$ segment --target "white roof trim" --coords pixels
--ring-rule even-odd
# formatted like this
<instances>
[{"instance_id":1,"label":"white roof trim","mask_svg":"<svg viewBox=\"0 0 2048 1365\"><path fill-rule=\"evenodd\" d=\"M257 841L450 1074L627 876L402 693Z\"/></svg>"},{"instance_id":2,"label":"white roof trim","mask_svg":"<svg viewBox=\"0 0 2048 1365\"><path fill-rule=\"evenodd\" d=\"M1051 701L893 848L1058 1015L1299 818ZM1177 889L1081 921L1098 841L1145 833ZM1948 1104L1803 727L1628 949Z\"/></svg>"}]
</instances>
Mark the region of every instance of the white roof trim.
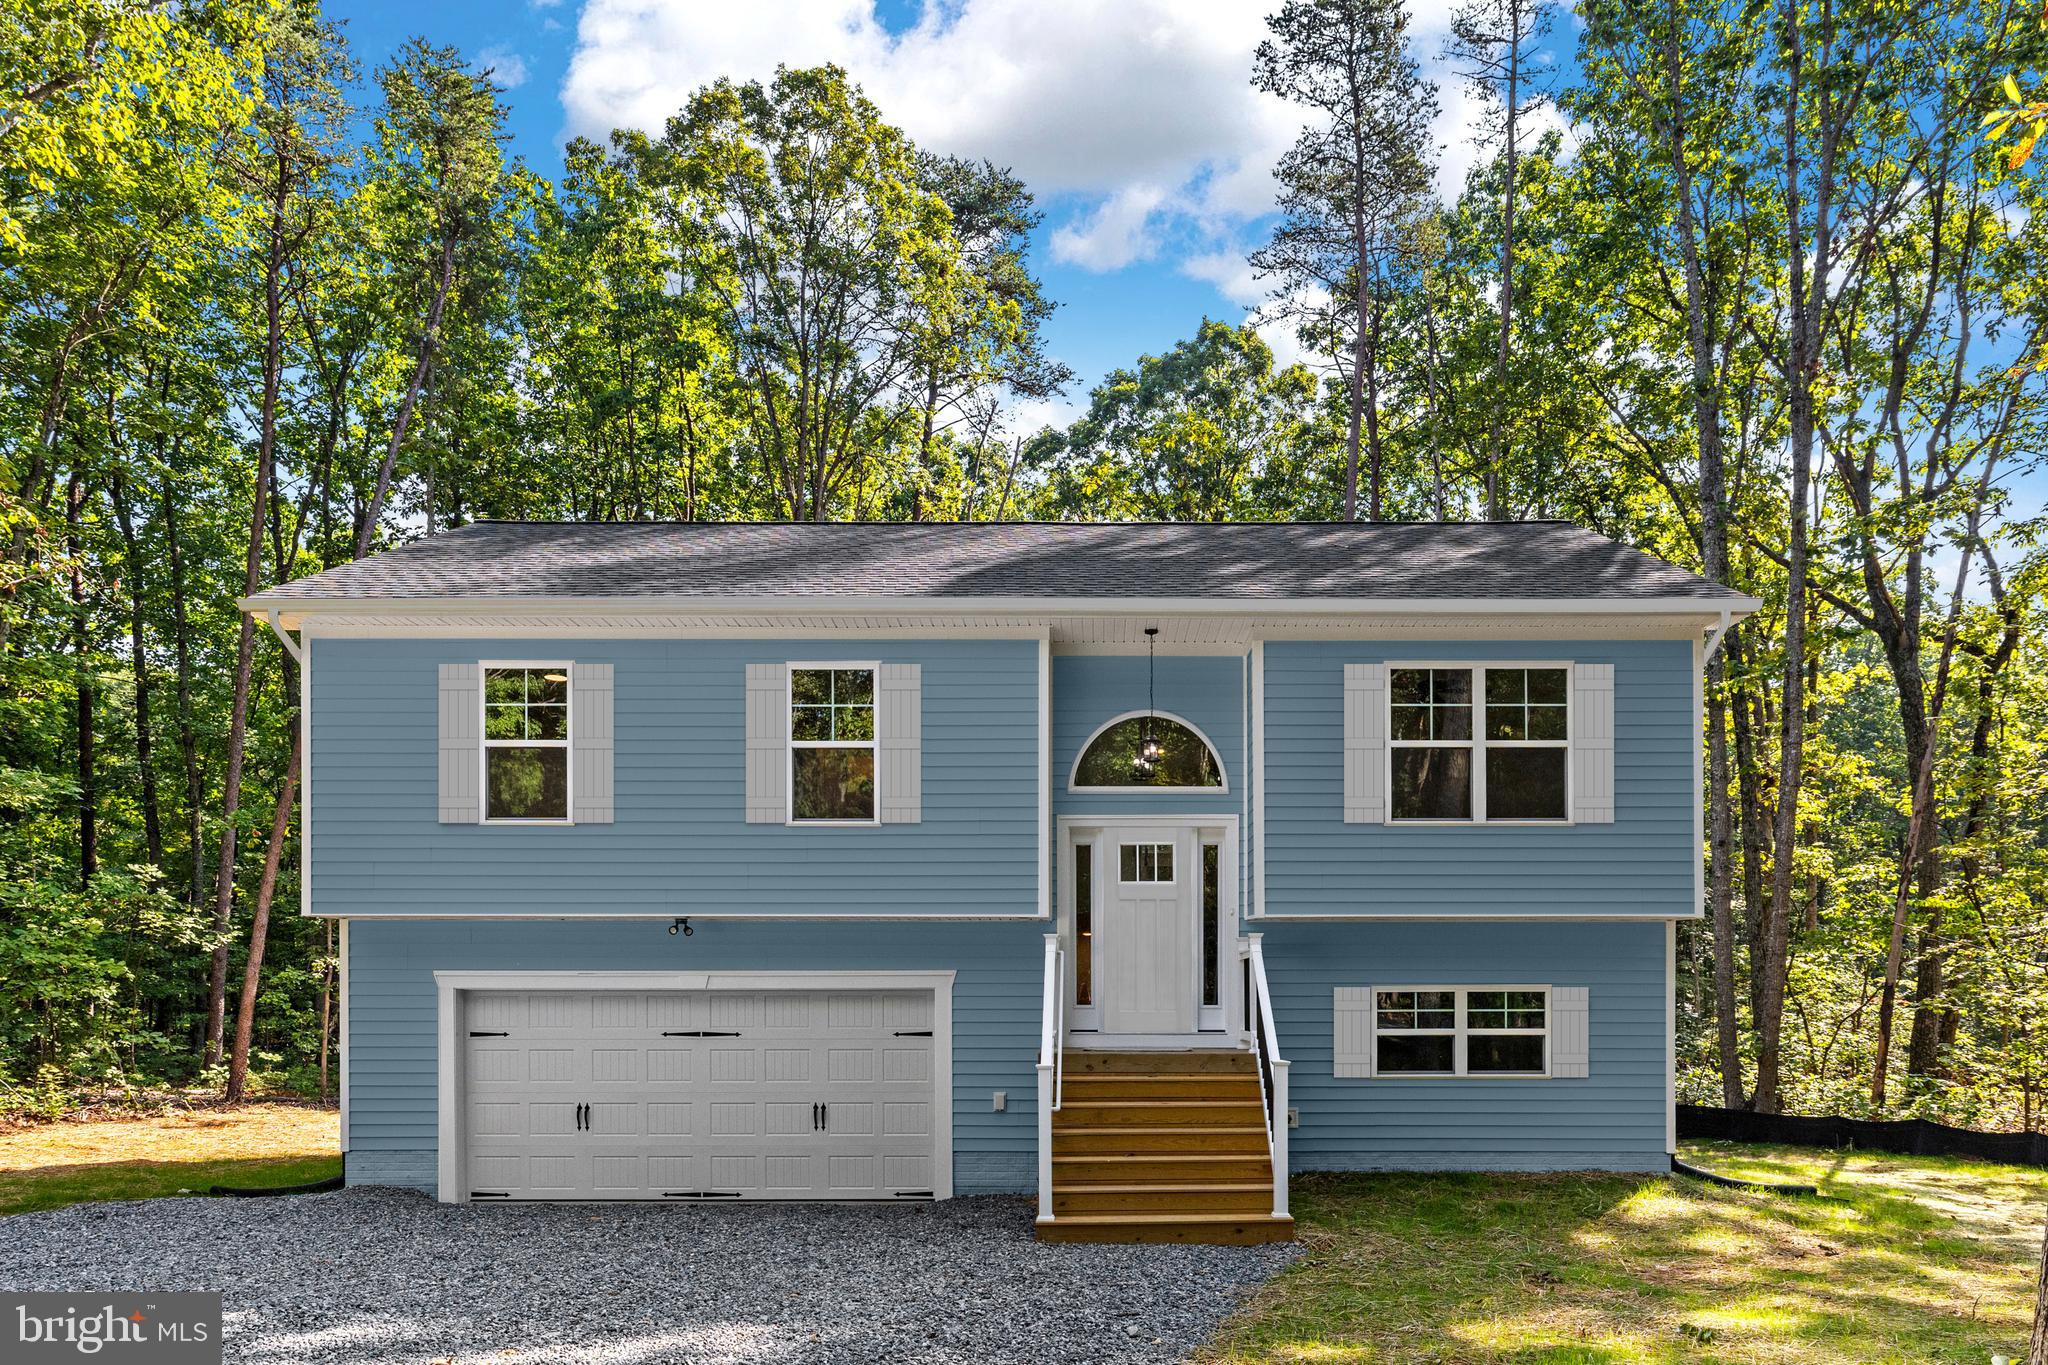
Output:
<instances>
[{"instance_id":1,"label":"white roof trim","mask_svg":"<svg viewBox=\"0 0 2048 1365\"><path fill-rule=\"evenodd\" d=\"M311 615L364 614L386 619L437 616L602 615L691 619L737 615L770 616L920 615L989 617L1154 616L1224 616L1241 617L1471 615L1706 616L1718 621L1722 612L1745 616L1762 606L1760 599L1732 594L1722 597L1570 598L1177 598L820 596L435 597L431 598L344 597L316 598L260 594L237 600L243 611L279 614L288 626Z\"/></svg>"}]
</instances>

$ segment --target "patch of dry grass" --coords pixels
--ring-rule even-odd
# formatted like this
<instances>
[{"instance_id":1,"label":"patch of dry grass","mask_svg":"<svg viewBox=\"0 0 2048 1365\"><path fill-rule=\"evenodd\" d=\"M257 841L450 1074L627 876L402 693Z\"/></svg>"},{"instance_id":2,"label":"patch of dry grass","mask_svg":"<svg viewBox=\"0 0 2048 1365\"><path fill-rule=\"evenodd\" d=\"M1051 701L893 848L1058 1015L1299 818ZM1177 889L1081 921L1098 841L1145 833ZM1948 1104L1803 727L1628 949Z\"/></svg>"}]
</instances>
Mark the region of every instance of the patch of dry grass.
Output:
<instances>
[{"instance_id":1,"label":"patch of dry grass","mask_svg":"<svg viewBox=\"0 0 2048 1365\"><path fill-rule=\"evenodd\" d=\"M0 1214L45 1209L81 1201L145 1198L204 1190L213 1183L252 1186L294 1184L324 1179L340 1172L338 1114L331 1108L294 1104L260 1103L107 1118L66 1119L15 1128L0 1134Z\"/></svg>"},{"instance_id":2,"label":"patch of dry grass","mask_svg":"<svg viewBox=\"0 0 2048 1365\"><path fill-rule=\"evenodd\" d=\"M164 1112L147 1116L58 1120L0 1133L0 1172L17 1172L39 1167L144 1160L160 1162L265 1159L330 1155L339 1151L338 1110L310 1105L262 1103L233 1107Z\"/></svg>"},{"instance_id":3,"label":"patch of dry grass","mask_svg":"<svg viewBox=\"0 0 2048 1365\"><path fill-rule=\"evenodd\" d=\"M1682 1178L1610 1176L1410 1175L1304 1177L1295 1187L1306 1255L1231 1323L1207 1359L1213 1362L1495 1362L1499 1365L1714 1362L1721 1365L1903 1365L1909 1361L1984 1362L1994 1350L2018 1355L2025 1339L2048 1172L1955 1161L1696 1143L1686 1157L1727 1174L1819 1184L1827 1197L1819 1200L1722 1189Z\"/></svg>"}]
</instances>

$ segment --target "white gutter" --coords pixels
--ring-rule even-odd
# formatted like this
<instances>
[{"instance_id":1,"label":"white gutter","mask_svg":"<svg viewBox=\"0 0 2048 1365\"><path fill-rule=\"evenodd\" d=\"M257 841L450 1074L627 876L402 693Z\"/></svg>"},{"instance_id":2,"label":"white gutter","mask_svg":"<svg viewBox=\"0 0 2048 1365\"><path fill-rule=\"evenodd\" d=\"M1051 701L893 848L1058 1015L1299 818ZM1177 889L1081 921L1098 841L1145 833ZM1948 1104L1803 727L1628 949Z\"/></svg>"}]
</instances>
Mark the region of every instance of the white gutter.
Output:
<instances>
[{"instance_id":1,"label":"white gutter","mask_svg":"<svg viewBox=\"0 0 2048 1365\"><path fill-rule=\"evenodd\" d=\"M260 594L237 600L242 610L293 614L352 613L430 617L456 610L469 615L521 615L556 612L589 614L630 613L813 615L853 614L982 615L995 613L1068 616L1261 615L1277 616L1438 614L1679 616L1717 614L1724 620L1758 610L1762 600L1745 596L1633 598L1229 598L1207 597L1113 598L1088 597L722 596L673 595L565 597L449 596L407 599L375 597L301 597Z\"/></svg>"}]
</instances>

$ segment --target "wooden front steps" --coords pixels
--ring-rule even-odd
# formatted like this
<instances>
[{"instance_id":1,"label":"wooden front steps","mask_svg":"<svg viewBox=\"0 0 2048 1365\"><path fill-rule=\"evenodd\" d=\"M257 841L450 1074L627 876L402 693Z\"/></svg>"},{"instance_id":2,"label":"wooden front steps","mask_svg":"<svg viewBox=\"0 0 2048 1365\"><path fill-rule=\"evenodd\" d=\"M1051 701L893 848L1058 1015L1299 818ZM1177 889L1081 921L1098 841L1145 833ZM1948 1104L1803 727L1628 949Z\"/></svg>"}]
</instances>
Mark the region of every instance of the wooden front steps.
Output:
<instances>
[{"instance_id":1,"label":"wooden front steps","mask_svg":"<svg viewBox=\"0 0 2048 1365\"><path fill-rule=\"evenodd\" d=\"M1067 1053L1063 1105L1053 1116L1053 1218L1037 1223L1037 1236L1045 1241L1251 1244L1292 1239L1292 1219L1272 1217L1272 1175L1262 1098L1253 1056L1246 1051L1114 1052L1087 1050Z\"/></svg>"}]
</instances>

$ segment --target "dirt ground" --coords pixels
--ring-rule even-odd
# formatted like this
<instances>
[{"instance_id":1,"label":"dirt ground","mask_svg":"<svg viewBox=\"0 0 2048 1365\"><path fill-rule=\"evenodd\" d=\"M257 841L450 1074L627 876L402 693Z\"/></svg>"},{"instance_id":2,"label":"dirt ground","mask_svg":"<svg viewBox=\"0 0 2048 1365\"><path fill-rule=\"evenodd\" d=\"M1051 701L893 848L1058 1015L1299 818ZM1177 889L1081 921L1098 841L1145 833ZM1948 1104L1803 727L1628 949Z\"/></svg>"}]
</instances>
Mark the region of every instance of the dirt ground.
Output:
<instances>
[{"instance_id":1,"label":"dirt ground","mask_svg":"<svg viewBox=\"0 0 2048 1365\"><path fill-rule=\"evenodd\" d=\"M332 1155L338 1151L339 1127L336 1109L285 1103L255 1103L236 1107L165 1111L144 1115L66 1119L0 1131L0 1171L19 1171L60 1166L140 1161L162 1162L248 1160Z\"/></svg>"}]
</instances>

